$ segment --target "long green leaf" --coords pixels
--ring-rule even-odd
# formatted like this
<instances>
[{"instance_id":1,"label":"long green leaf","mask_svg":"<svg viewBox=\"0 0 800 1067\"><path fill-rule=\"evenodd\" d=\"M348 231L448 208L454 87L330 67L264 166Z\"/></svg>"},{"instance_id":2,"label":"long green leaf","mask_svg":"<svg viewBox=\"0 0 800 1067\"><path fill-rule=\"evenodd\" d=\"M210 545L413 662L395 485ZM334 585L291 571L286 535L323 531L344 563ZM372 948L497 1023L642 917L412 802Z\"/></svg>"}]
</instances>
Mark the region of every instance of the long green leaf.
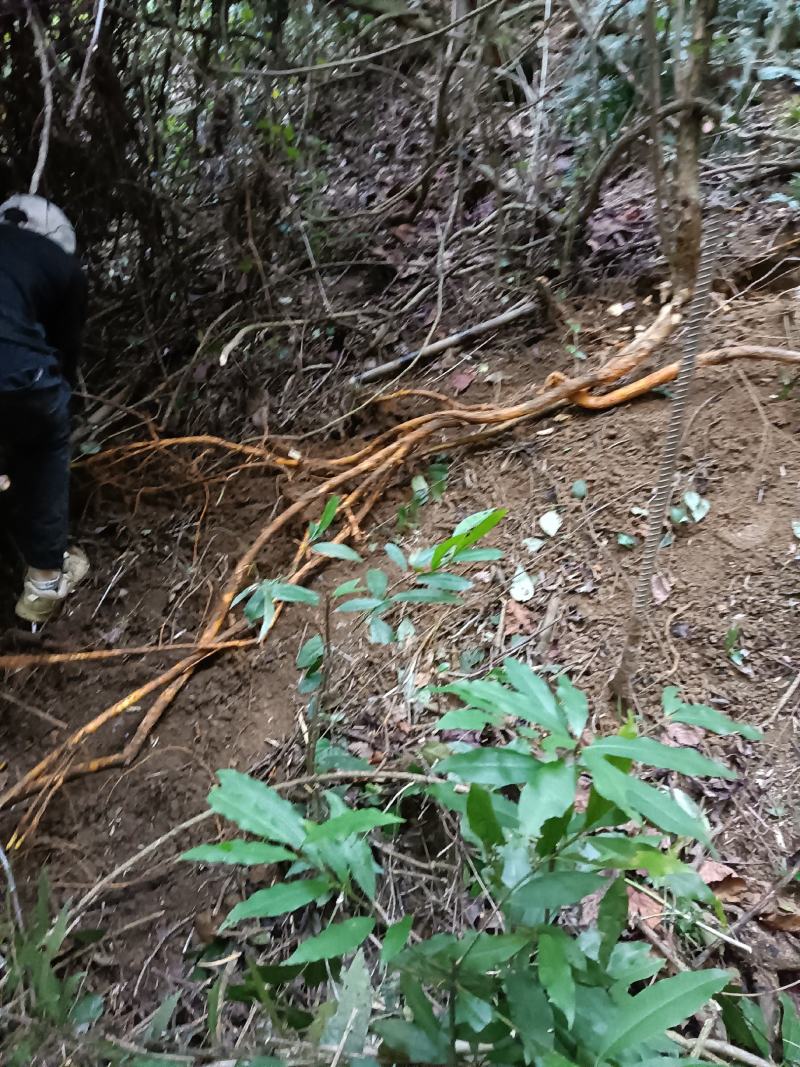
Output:
<instances>
[{"instance_id":1,"label":"long green leaf","mask_svg":"<svg viewBox=\"0 0 800 1067\"><path fill-rule=\"evenodd\" d=\"M208 798L209 805L214 811L236 823L242 829L270 840L298 848L306 837L302 818L296 808L274 790L256 779L235 770L218 770L220 785L212 789Z\"/></svg>"},{"instance_id":2,"label":"long green leaf","mask_svg":"<svg viewBox=\"0 0 800 1067\"><path fill-rule=\"evenodd\" d=\"M224 930L246 918L266 918L287 914L314 901L330 891L331 883L326 877L289 882L281 882L269 888L258 891L234 907L219 928Z\"/></svg>"},{"instance_id":3,"label":"long green leaf","mask_svg":"<svg viewBox=\"0 0 800 1067\"><path fill-rule=\"evenodd\" d=\"M624 811L630 817L638 821L645 819L653 825L669 833L696 839L708 843L708 830L702 819L692 814L679 805L670 795L622 772L600 755L583 752L583 762L592 775L594 791Z\"/></svg>"},{"instance_id":4,"label":"long green leaf","mask_svg":"<svg viewBox=\"0 0 800 1067\"><path fill-rule=\"evenodd\" d=\"M395 633L392 626L374 614L369 620L369 639L371 643L376 644L387 645L392 643L395 637Z\"/></svg>"},{"instance_id":5,"label":"long green leaf","mask_svg":"<svg viewBox=\"0 0 800 1067\"><path fill-rule=\"evenodd\" d=\"M800 1017L796 1006L791 998L783 993L780 998L782 1009L782 1023L781 1030L784 1058L787 1064L800 1064Z\"/></svg>"},{"instance_id":6,"label":"long green leaf","mask_svg":"<svg viewBox=\"0 0 800 1067\"><path fill-rule=\"evenodd\" d=\"M479 512L464 519L456 527L451 537L436 547L431 560L430 569L435 571L449 552L454 551L457 555L468 549L489 532L507 515L507 508L501 508Z\"/></svg>"},{"instance_id":7,"label":"long green leaf","mask_svg":"<svg viewBox=\"0 0 800 1067\"><path fill-rule=\"evenodd\" d=\"M461 936L450 934L436 934L424 941L404 949L395 960L395 966L402 970L417 973L427 982L440 981L449 981L455 968L465 973L483 975L510 959L531 943L534 936L533 932L518 932L509 934L471 933Z\"/></svg>"},{"instance_id":8,"label":"long green leaf","mask_svg":"<svg viewBox=\"0 0 800 1067\"><path fill-rule=\"evenodd\" d=\"M437 774L454 774L465 781L486 785L505 786L526 783L538 771L540 764L534 757L511 749L487 748L475 749L448 757L436 765Z\"/></svg>"},{"instance_id":9,"label":"long green leaf","mask_svg":"<svg viewBox=\"0 0 800 1067\"><path fill-rule=\"evenodd\" d=\"M409 566L405 556L401 549L393 542L385 543L384 550L391 561L403 571L407 571Z\"/></svg>"},{"instance_id":10,"label":"long green leaf","mask_svg":"<svg viewBox=\"0 0 800 1067\"><path fill-rule=\"evenodd\" d=\"M716 777L734 779L737 775L724 765L704 757L693 749L685 747L672 747L648 738L627 738L616 736L609 736L596 741L583 752L607 757L614 756L632 760L656 768L673 770L689 776L704 777Z\"/></svg>"},{"instance_id":11,"label":"long green leaf","mask_svg":"<svg viewBox=\"0 0 800 1067\"><path fill-rule=\"evenodd\" d=\"M367 1040L368 1029L372 1008L372 993L369 973L364 958L363 952L359 949L345 974L339 992L335 1013L326 1025L322 1039L322 1044L341 1049L348 1059L361 1053Z\"/></svg>"},{"instance_id":12,"label":"long green leaf","mask_svg":"<svg viewBox=\"0 0 800 1067\"><path fill-rule=\"evenodd\" d=\"M301 943L292 955L285 961L286 965L312 962L338 957L356 949L371 934L376 920L366 917L356 917L329 926L318 935Z\"/></svg>"},{"instance_id":13,"label":"long green leaf","mask_svg":"<svg viewBox=\"0 0 800 1067\"><path fill-rule=\"evenodd\" d=\"M320 555L330 558L351 562L362 562L362 556L349 546L334 542L320 542L311 545L311 550Z\"/></svg>"},{"instance_id":14,"label":"long green leaf","mask_svg":"<svg viewBox=\"0 0 800 1067\"><path fill-rule=\"evenodd\" d=\"M272 587L272 596L274 600L298 603L302 603L314 606L318 605L320 601L320 595L314 591L307 588L289 583L275 583Z\"/></svg>"},{"instance_id":15,"label":"long green leaf","mask_svg":"<svg viewBox=\"0 0 800 1067\"><path fill-rule=\"evenodd\" d=\"M450 561L465 564L470 563L496 561L502 558L503 554L502 550L494 548L469 548L462 551L455 552Z\"/></svg>"},{"instance_id":16,"label":"long green leaf","mask_svg":"<svg viewBox=\"0 0 800 1067\"><path fill-rule=\"evenodd\" d=\"M320 634L313 634L301 647L296 656L296 665L298 669L303 670L316 666L323 659L325 652L324 640Z\"/></svg>"},{"instance_id":17,"label":"long green leaf","mask_svg":"<svg viewBox=\"0 0 800 1067\"><path fill-rule=\"evenodd\" d=\"M510 959L531 943L533 934L521 931L507 934L492 934L483 932L466 936L461 940L463 951L458 964L462 971L478 975L485 975Z\"/></svg>"},{"instance_id":18,"label":"long green leaf","mask_svg":"<svg viewBox=\"0 0 800 1067\"><path fill-rule=\"evenodd\" d=\"M502 718L499 714L485 711L474 708L459 708L445 713L434 725L434 731L461 730L469 731L480 730L488 724L499 725Z\"/></svg>"},{"instance_id":19,"label":"long green leaf","mask_svg":"<svg viewBox=\"0 0 800 1067\"><path fill-rule=\"evenodd\" d=\"M105 1001L103 997L97 994L85 994L72 1004L68 1013L68 1020L70 1024L77 1033L87 1030L103 1015ZM81 981L85 977L81 974Z\"/></svg>"},{"instance_id":20,"label":"long green leaf","mask_svg":"<svg viewBox=\"0 0 800 1067\"><path fill-rule=\"evenodd\" d=\"M525 1063L534 1063L536 1058L548 1053L553 1048L555 1030L552 1009L543 989L536 979L536 973L527 960L520 960L517 966L504 978L504 986L508 1003L509 1016L522 1040L527 1056Z\"/></svg>"},{"instance_id":21,"label":"long green leaf","mask_svg":"<svg viewBox=\"0 0 800 1067\"><path fill-rule=\"evenodd\" d=\"M749 740L757 741L763 738L762 732L754 727L733 720L716 710L705 705L689 705L680 700L677 687L668 687L663 691L662 702L664 712L674 721L689 725L697 726L708 731L721 735L737 734Z\"/></svg>"},{"instance_id":22,"label":"long green leaf","mask_svg":"<svg viewBox=\"0 0 800 1067\"><path fill-rule=\"evenodd\" d=\"M321 518L316 522L311 523L309 527L309 539L314 542L328 529L336 514L341 498L333 494L326 502Z\"/></svg>"},{"instance_id":23,"label":"long green leaf","mask_svg":"<svg viewBox=\"0 0 800 1067\"><path fill-rule=\"evenodd\" d=\"M629 905L626 881L621 875L612 880L599 906L597 921L597 927L602 939L598 955L598 961L602 967L607 968L611 955L627 925Z\"/></svg>"},{"instance_id":24,"label":"long green leaf","mask_svg":"<svg viewBox=\"0 0 800 1067\"><path fill-rule=\"evenodd\" d=\"M533 776L523 788L519 802L519 821L522 832L532 837L538 836L545 822L549 819L563 815L574 802L577 782L577 768L561 759L553 762L541 764Z\"/></svg>"},{"instance_id":25,"label":"long green leaf","mask_svg":"<svg viewBox=\"0 0 800 1067\"><path fill-rule=\"evenodd\" d=\"M181 995L180 991L168 995L155 1012L144 1032L145 1040L149 1042L158 1040L165 1034L179 1002Z\"/></svg>"},{"instance_id":26,"label":"long green leaf","mask_svg":"<svg viewBox=\"0 0 800 1067\"><path fill-rule=\"evenodd\" d=\"M405 821L400 817L378 809L353 810L329 819L325 823L310 825L305 842L310 843L339 840L354 834L367 832L379 827L400 824Z\"/></svg>"},{"instance_id":27,"label":"long green leaf","mask_svg":"<svg viewBox=\"0 0 800 1067\"><path fill-rule=\"evenodd\" d=\"M525 695L495 681L482 679L458 681L449 684L441 690L458 696L465 704L521 719L555 734L563 734L565 730L565 723L559 712L552 713L543 702L535 702Z\"/></svg>"},{"instance_id":28,"label":"long green leaf","mask_svg":"<svg viewBox=\"0 0 800 1067\"><path fill-rule=\"evenodd\" d=\"M369 611L381 606L385 601L374 597L361 597L348 600L337 606L336 611L341 613Z\"/></svg>"},{"instance_id":29,"label":"long green leaf","mask_svg":"<svg viewBox=\"0 0 800 1067\"><path fill-rule=\"evenodd\" d=\"M445 1064L452 1048L443 1028L437 1036L430 1036L421 1028L401 1018L390 1018L375 1022L372 1028L383 1040L390 1051L403 1057L401 1062L411 1064ZM393 1055L391 1059L383 1059L388 1063L398 1062Z\"/></svg>"},{"instance_id":30,"label":"long green leaf","mask_svg":"<svg viewBox=\"0 0 800 1067\"><path fill-rule=\"evenodd\" d=\"M395 594L390 598L393 603L433 603L456 604L461 602L458 596L447 591L434 589L413 589Z\"/></svg>"},{"instance_id":31,"label":"long green leaf","mask_svg":"<svg viewBox=\"0 0 800 1067\"><path fill-rule=\"evenodd\" d=\"M366 583L369 593L376 598L383 599L386 594L388 586L388 577L383 570L376 568L370 568L366 574Z\"/></svg>"},{"instance_id":32,"label":"long green leaf","mask_svg":"<svg viewBox=\"0 0 800 1067\"><path fill-rule=\"evenodd\" d=\"M453 531L452 537L459 537L469 533L482 525L489 517L497 514L496 509L486 509L472 514L461 520L456 526ZM501 520L497 519L498 523Z\"/></svg>"},{"instance_id":33,"label":"long green leaf","mask_svg":"<svg viewBox=\"0 0 800 1067\"><path fill-rule=\"evenodd\" d=\"M415 580L415 584L437 589L455 592L463 592L469 590L473 584L470 580L458 575L451 574L446 572L437 572L437 573L418 576Z\"/></svg>"},{"instance_id":34,"label":"long green leaf","mask_svg":"<svg viewBox=\"0 0 800 1067\"><path fill-rule=\"evenodd\" d=\"M575 1017L575 984L567 951L567 936L559 929L555 928L551 931L545 931L540 936L537 951L537 962L539 978L551 1004L562 1012L571 1028Z\"/></svg>"},{"instance_id":35,"label":"long green leaf","mask_svg":"<svg viewBox=\"0 0 800 1067\"><path fill-rule=\"evenodd\" d=\"M587 697L573 685L566 675L560 675L557 680L556 687L556 694L558 703L565 715L568 723L570 732L575 739L580 739L588 719L589 709Z\"/></svg>"},{"instance_id":36,"label":"long green leaf","mask_svg":"<svg viewBox=\"0 0 800 1067\"><path fill-rule=\"evenodd\" d=\"M381 958L384 964L388 964L405 946L413 924L413 915L407 914L402 919L388 927L384 936L381 952Z\"/></svg>"},{"instance_id":37,"label":"long green leaf","mask_svg":"<svg viewBox=\"0 0 800 1067\"><path fill-rule=\"evenodd\" d=\"M609 1027L609 1037L598 1053L597 1062L601 1062L620 1050L631 1051L636 1045L662 1034L668 1029L679 1024L695 1013L712 997L721 991L730 979L729 972L719 969L705 971L686 972L658 981L629 1000L619 1011Z\"/></svg>"},{"instance_id":38,"label":"long green leaf","mask_svg":"<svg viewBox=\"0 0 800 1067\"><path fill-rule=\"evenodd\" d=\"M347 581L338 586L333 593L333 597L337 598L341 596L350 596L354 593L362 591L360 579L356 578Z\"/></svg>"},{"instance_id":39,"label":"long green leaf","mask_svg":"<svg viewBox=\"0 0 800 1067\"><path fill-rule=\"evenodd\" d=\"M570 871L558 871L531 878L523 883L511 893L509 900L515 908L551 910L574 904L603 886L607 880L600 875L588 872Z\"/></svg>"},{"instance_id":40,"label":"long green leaf","mask_svg":"<svg viewBox=\"0 0 800 1067\"><path fill-rule=\"evenodd\" d=\"M494 809L492 796L487 790L476 784L471 784L467 799L466 810L468 823L471 831L487 848L503 844L505 839Z\"/></svg>"},{"instance_id":41,"label":"long green leaf","mask_svg":"<svg viewBox=\"0 0 800 1067\"><path fill-rule=\"evenodd\" d=\"M199 845L183 853L180 859L195 862L243 865L262 865L294 860L297 856L285 848L263 842L239 840L233 840L214 844Z\"/></svg>"},{"instance_id":42,"label":"long green leaf","mask_svg":"<svg viewBox=\"0 0 800 1067\"><path fill-rule=\"evenodd\" d=\"M509 658L504 661L504 669L506 676L513 687L531 702L532 709L528 719L541 724L550 724L546 727L554 732L567 732L567 724L548 685L527 665L518 660Z\"/></svg>"}]
</instances>

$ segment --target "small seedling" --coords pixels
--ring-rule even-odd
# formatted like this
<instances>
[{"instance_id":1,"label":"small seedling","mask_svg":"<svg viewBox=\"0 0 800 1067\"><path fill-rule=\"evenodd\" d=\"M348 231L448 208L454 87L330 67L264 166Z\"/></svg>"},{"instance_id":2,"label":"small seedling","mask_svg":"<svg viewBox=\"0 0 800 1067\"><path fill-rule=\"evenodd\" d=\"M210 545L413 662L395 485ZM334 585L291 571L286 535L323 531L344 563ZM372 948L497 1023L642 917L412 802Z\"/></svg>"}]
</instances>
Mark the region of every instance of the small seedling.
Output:
<instances>
[{"instance_id":1,"label":"small seedling","mask_svg":"<svg viewBox=\"0 0 800 1067\"><path fill-rule=\"evenodd\" d=\"M580 360L586 360L586 355L580 347L577 342L582 328L580 324L574 321L568 321L567 325L570 331L570 335L572 339L570 343L565 344L565 350L574 358Z\"/></svg>"}]
</instances>

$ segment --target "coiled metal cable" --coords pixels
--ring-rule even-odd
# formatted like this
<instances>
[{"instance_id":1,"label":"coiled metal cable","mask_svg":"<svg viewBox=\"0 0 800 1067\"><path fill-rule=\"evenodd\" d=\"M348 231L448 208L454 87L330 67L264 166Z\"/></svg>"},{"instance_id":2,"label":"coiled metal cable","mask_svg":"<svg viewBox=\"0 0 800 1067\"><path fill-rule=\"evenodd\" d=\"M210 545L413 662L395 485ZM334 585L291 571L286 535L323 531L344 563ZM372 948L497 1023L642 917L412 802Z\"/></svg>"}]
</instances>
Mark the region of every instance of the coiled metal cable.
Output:
<instances>
[{"instance_id":1,"label":"coiled metal cable","mask_svg":"<svg viewBox=\"0 0 800 1067\"><path fill-rule=\"evenodd\" d=\"M641 622L650 604L652 579L655 572L656 560L663 533L663 527L672 495L673 483L684 432L687 403L701 339L704 320L722 228L722 213L716 212L708 218L704 229L701 256L684 334L681 364L674 391L669 423L664 442L658 479L649 511L649 522L639 577L633 600L633 612L636 620Z\"/></svg>"}]
</instances>

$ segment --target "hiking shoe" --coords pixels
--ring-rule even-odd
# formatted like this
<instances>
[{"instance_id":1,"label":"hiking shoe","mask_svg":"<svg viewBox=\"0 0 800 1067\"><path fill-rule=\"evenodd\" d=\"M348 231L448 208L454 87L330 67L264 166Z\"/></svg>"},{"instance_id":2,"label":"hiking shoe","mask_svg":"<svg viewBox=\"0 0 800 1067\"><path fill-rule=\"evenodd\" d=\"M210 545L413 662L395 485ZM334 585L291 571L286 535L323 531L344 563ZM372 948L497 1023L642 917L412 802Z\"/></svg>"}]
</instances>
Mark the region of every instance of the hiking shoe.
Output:
<instances>
[{"instance_id":1,"label":"hiking shoe","mask_svg":"<svg viewBox=\"0 0 800 1067\"><path fill-rule=\"evenodd\" d=\"M66 598L89 573L90 567L86 554L75 546L71 546L65 554L62 574L51 580L34 579L29 572L25 576L23 591L15 606L15 612L18 617L30 623L41 624L50 620L57 612Z\"/></svg>"},{"instance_id":2,"label":"hiking shoe","mask_svg":"<svg viewBox=\"0 0 800 1067\"><path fill-rule=\"evenodd\" d=\"M67 593L71 592L88 576L90 569L89 561L85 552L77 546L70 546L65 554L63 571L68 583Z\"/></svg>"}]
</instances>

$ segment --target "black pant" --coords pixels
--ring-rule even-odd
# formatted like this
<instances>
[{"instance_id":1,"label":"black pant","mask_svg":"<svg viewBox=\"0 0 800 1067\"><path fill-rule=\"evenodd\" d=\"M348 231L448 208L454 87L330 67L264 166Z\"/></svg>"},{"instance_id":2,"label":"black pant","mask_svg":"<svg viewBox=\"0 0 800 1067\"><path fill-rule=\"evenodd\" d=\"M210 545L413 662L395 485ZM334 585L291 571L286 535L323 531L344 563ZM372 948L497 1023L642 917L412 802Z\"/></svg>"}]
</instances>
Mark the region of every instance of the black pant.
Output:
<instances>
[{"instance_id":1,"label":"black pant","mask_svg":"<svg viewBox=\"0 0 800 1067\"><path fill-rule=\"evenodd\" d=\"M6 451L16 514L16 537L19 548L28 566L43 569L61 569L68 542L69 510L70 421L70 389L66 382L39 390L0 393L0 438Z\"/></svg>"}]
</instances>

